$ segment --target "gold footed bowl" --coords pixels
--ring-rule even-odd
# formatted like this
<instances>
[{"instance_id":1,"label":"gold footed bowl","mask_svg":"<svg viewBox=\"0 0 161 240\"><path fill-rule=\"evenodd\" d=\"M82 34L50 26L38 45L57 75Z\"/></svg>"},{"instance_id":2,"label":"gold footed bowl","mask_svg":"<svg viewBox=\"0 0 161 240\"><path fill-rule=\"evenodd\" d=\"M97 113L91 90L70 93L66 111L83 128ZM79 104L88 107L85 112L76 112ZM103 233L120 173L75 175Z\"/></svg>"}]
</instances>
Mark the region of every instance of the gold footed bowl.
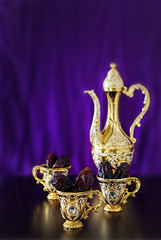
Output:
<instances>
[{"instance_id":1,"label":"gold footed bowl","mask_svg":"<svg viewBox=\"0 0 161 240\"><path fill-rule=\"evenodd\" d=\"M107 203L104 209L105 212L118 212L122 211L122 206L121 208L120 203L124 203L123 204L127 203L127 198L130 196L135 197L135 195L138 191L140 188L141 184L139 179L135 177L130 177L119 179L104 179L97 176L97 178L99 181L103 197L105 203ZM132 183L133 182L135 183L135 187L134 191L130 192L129 192L128 188L126 188L127 185L131 185Z\"/></svg>"},{"instance_id":2,"label":"gold footed bowl","mask_svg":"<svg viewBox=\"0 0 161 240\"><path fill-rule=\"evenodd\" d=\"M35 179L37 184L41 183L43 185L43 189L44 191L48 191L49 193L47 197L50 200L57 200L59 199L57 193L56 194L56 189L52 186L50 185L50 181L51 181L53 176L56 172L60 172L66 176L68 175L68 172L71 167L71 166L64 168L49 168L45 167L45 164L43 164L39 166L35 166L32 170L32 173ZM39 178L37 175L38 170L43 175L42 178Z\"/></svg>"},{"instance_id":3,"label":"gold footed bowl","mask_svg":"<svg viewBox=\"0 0 161 240\"><path fill-rule=\"evenodd\" d=\"M57 191L58 197L59 197L61 214L66 221L64 222L63 227L66 229L77 229L83 227L83 223L79 220L83 219L87 219L88 217L89 212L92 210L97 211L102 202L102 194L100 191L96 190L88 190L90 191L80 192L75 192L77 193L69 192L70 193L67 192ZM98 196L98 201L96 205L92 206L91 207L87 199L91 199L93 198L93 194Z\"/></svg>"}]
</instances>

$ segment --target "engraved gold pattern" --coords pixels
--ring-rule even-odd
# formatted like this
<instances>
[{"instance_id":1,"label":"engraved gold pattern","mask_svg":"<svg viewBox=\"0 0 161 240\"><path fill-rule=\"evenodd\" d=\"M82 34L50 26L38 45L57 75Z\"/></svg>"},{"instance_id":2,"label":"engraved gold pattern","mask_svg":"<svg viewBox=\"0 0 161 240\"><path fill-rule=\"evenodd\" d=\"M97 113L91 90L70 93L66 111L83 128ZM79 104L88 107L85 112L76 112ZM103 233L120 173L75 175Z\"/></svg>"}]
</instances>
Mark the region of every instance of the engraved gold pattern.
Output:
<instances>
[{"instance_id":1,"label":"engraved gold pattern","mask_svg":"<svg viewBox=\"0 0 161 240\"><path fill-rule=\"evenodd\" d=\"M97 211L102 202L102 195L100 191L96 190L89 190L91 191L73 193L69 193L65 192L57 191L58 197L59 197L61 213L63 217L66 221L63 226L66 228L78 228L83 226L83 225L80 221L82 218L87 220L89 212L92 210ZM89 203L88 202L89 197L91 199L93 198L93 194L98 196L98 201L96 205L92 206L91 207ZM72 208L72 212L71 210Z\"/></svg>"},{"instance_id":2,"label":"engraved gold pattern","mask_svg":"<svg viewBox=\"0 0 161 240\"><path fill-rule=\"evenodd\" d=\"M107 90L108 92L109 88L117 88L124 87L124 84L122 79L119 74L119 73L116 69L116 64L112 63L113 64L110 64L111 69L112 70L108 71L107 76L104 81L103 84L103 88L106 92Z\"/></svg>"},{"instance_id":3,"label":"engraved gold pattern","mask_svg":"<svg viewBox=\"0 0 161 240\"><path fill-rule=\"evenodd\" d=\"M127 152L122 152L124 151L118 152L120 151L114 152L116 151L112 152L112 151L106 154L107 158L111 165L114 169L118 169L117 168L120 164L122 162L127 162L130 166L133 156L133 151Z\"/></svg>"},{"instance_id":4,"label":"engraved gold pattern","mask_svg":"<svg viewBox=\"0 0 161 240\"><path fill-rule=\"evenodd\" d=\"M125 204L126 202L127 204L127 198L130 196L135 197L135 195L138 191L140 188L141 184L138 178L134 177L130 177L121 179L107 179L99 178L97 175L101 189L104 200L108 205L106 206L104 210L107 211L107 209L111 212L121 211L121 206L119 209L118 205L121 203ZM128 188L126 188L126 185L131 185L132 183L133 182L135 183L135 187L134 191L130 192L129 193ZM109 206L110 204L111 206L111 207ZM114 207L115 206L117 207Z\"/></svg>"},{"instance_id":5,"label":"engraved gold pattern","mask_svg":"<svg viewBox=\"0 0 161 240\"><path fill-rule=\"evenodd\" d=\"M128 90L124 85L123 81L120 76L116 69L116 65L111 63L111 69L108 73L106 79L104 80L103 87L108 99L108 113L106 122L104 127L102 131L100 131L100 103L98 98L94 91L94 90L89 91L85 91L85 93L88 93L91 97L94 103L94 114L92 123L90 131L90 140L92 148L92 155L94 163L98 167L99 163L104 160L109 161L114 169L122 162L126 162L130 165L133 158L134 148L134 144L137 140L133 137L135 126L140 126L140 121L148 109L150 102L150 97L148 91L145 87L140 84L132 85ZM130 136L128 136L123 130L120 123L119 118L118 112L119 108L119 100L122 92L128 96L133 97L134 89L141 89L143 94L145 94L144 102L144 106L141 113L139 115L134 121L130 128Z\"/></svg>"},{"instance_id":6,"label":"engraved gold pattern","mask_svg":"<svg viewBox=\"0 0 161 240\"><path fill-rule=\"evenodd\" d=\"M107 146L112 146L120 144L118 145L124 145L131 144L130 140L124 136L121 132L120 130L119 132L118 128L112 135L107 143L106 147Z\"/></svg>"},{"instance_id":7,"label":"engraved gold pattern","mask_svg":"<svg viewBox=\"0 0 161 240\"><path fill-rule=\"evenodd\" d=\"M43 185L43 189L44 191L48 191L50 194L46 197L49 199L55 200L58 199L57 192L56 194L56 189L52 186L50 186L49 182L51 181L53 176L56 172L60 172L65 175L67 176L68 174L68 170L72 167L70 166L66 168L47 168L46 169L45 164L43 164L39 166L35 166L32 170L32 173L35 179L37 184L41 183ZM37 175L37 172L39 169L40 173L44 176L41 178L40 179Z\"/></svg>"}]
</instances>

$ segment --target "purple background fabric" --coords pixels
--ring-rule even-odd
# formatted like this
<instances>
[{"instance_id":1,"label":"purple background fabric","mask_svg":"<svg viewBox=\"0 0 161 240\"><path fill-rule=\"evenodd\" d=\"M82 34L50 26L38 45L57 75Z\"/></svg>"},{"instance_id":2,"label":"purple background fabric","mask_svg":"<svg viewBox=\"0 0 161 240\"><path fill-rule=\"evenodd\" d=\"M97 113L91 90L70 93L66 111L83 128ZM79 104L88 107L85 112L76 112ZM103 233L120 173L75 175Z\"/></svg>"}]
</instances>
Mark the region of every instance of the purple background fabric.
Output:
<instances>
[{"instance_id":1,"label":"purple background fabric","mask_svg":"<svg viewBox=\"0 0 161 240\"><path fill-rule=\"evenodd\" d=\"M82 0L34 0L3 0L0 7L1 19L1 45L0 58L2 71L0 101L1 106L0 123L1 146L0 151L0 173L19 174L25 175L30 174L33 166L44 163L49 152L70 156L72 161L72 168L69 174L77 174L82 169L87 166L91 167L95 175L97 171L91 156L91 147L89 139L89 133L93 115L93 103L88 95L84 94L84 90L94 89L101 102L101 129L106 120L107 103L102 87L103 81L106 76L110 63L115 62L126 87L136 83L141 83L149 90L151 98L150 108L142 121L141 129L136 127L135 134L137 140L134 157L131 168L131 173L137 175L161 175L160 143L161 131L161 12L161 1L153 0L149 1L145 0L138 1L128 0ZM119 113L122 126L127 134L134 119L141 110L143 99L142 91L136 91L134 99L130 99L124 95L121 96Z\"/></svg>"}]
</instances>

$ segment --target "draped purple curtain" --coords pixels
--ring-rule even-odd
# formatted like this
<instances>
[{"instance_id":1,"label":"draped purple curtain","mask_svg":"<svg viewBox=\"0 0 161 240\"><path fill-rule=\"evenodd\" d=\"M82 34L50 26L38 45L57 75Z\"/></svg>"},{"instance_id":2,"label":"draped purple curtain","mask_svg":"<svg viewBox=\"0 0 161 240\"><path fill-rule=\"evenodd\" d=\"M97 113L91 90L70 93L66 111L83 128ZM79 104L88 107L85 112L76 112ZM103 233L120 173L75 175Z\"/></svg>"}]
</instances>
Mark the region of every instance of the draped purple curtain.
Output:
<instances>
[{"instance_id":1,"label":"draped purple curtain","mask_svg":"<svg viewBox=\"0 0 161 240\"><path fill-rule=\"evenodd\" d=\"M72 167L69 174L76 174L82 169L87 166L91 167L95 175L97 171L91 156L91 147L89 139L89 133L93 115L93 103L89 96L84 94L84 90L94 89L100 100L101 106L101 128L103 128L107 114L107 101L102 86L111 62L115 62L127 88L136 83L141 83L149 90L151 98L150 108L142 121L142 127L135 130L136 143L134 157L131 168L131 173L137 175L161 175L160 143L161 131L161 9L161 1L153 0L69 0L2 0L0 4L1 24L1 45L0 54L1 70L0 105L1 103L0 126L1 145L0 152L0 173L30 174L33 166L44 163L49 152L55 152L58 156L65 155L71 157ZM125 95L121 95L119 113L122 126L126 133L129 134L129 129L134 119L139 113L143 105L143 97L140 91L136 91L134 98L129 100Z\"/></svg>"}]
</instances>

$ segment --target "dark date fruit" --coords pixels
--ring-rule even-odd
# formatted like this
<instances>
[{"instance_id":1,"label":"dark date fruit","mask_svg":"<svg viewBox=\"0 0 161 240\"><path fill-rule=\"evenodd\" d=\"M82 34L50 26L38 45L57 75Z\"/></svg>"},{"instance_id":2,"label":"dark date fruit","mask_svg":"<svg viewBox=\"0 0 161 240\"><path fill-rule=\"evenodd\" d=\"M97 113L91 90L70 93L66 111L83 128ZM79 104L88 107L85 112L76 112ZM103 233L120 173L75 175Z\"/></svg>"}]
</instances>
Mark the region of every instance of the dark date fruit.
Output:
<instances>
[{"instance_id":1,"label":"dark date fruit","mask_svg":"<svg viewBox=\"0 0 161 240\"><path fill-rule=\"evenodd\" d=\"M59 158L52 167L55 168L64 168L70 166L71 162L70 158L65 156L63 156L59 157Z\"/></svg>"},{"instance_id":2,"label":"dark date fruit","mask_svg":"<svg viewBox=\"0 0 161 240\"><path fill-rule=\"evenodd\" d=\"M46 161L46 167L48 168L52 168L52 167L55 163L57 160L57 155L54 153L49 153Z\"/></svg>"},{"instance_id":3,"label":"dark date fruit","mask_svg":"<svg viewBox=\"0 0 161 240\"><path fill-rule=\"evenodd\" d=\"M50 184L52 184L57 190L65 192L73 192L73 184L71 180L66 176L59 172L56 172L53 176L52 180L51 180Z\"/></svg>"},{"instance_id":4,"label":"dark date fruit","mask_svg":"<svg viewBox=\"0 0 161 240\"><path fill-rule=\"evenodd\" d=\"M98 177L106 179L111 179L113 177L113 173L111 164L107 161L104 161L100 163L98 167Z\"/></svg>"},{"instance_id":5,"label":"dark date fruit","mask_svg":"<svg viewBox=\"0 0 161 240\"><path fill-rule=\"evenodd\" d=\"M125 162L122 162L118 168L116 170L113 177L114 179L118 179L128 177L129 171L129 164Z\"/></svg>"},{"instance_id":6,"label":"dark date fruit","mask_svg":"<svg viewBox=\"0 0 161 240\"><path fill-rule=\"evenodd\" d=\"M75 181L74 190L76 192L80 192L87 191L91 189L94 181L94 177L92 172L90 168L88 167L85 168L80 172Z\"/></svg>"}]
</instances>

